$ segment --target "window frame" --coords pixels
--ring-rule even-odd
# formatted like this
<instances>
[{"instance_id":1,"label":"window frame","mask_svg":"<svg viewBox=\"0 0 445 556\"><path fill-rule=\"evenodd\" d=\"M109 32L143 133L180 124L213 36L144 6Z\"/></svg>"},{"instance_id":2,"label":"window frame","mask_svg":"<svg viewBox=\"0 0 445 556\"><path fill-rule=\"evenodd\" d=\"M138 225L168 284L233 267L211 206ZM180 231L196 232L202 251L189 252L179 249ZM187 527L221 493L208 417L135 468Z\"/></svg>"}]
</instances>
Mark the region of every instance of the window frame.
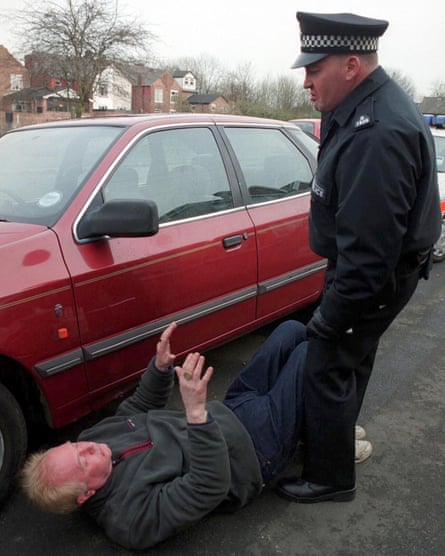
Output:
<instances>
[{"instance_id":1,"label":"window frame","mask_svg":"<svg viewBox=\"0 0 445 556\"><path fill-rule=\"evenodd\" d=\"M164 101L164 89L161 87L155 87L154 90L154 102L157 104L162 104Z\"/></svg>"}]
</instances>

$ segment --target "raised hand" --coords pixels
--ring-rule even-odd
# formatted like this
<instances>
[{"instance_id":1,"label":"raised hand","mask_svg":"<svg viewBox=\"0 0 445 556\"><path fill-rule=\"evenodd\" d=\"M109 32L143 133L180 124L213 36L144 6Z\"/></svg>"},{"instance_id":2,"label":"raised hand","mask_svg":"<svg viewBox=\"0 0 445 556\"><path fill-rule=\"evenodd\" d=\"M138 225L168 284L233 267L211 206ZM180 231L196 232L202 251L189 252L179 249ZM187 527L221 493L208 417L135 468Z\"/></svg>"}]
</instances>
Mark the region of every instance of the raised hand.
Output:
<instances>
[{"instance_id":1,"label":"raised hand","mask_svg":"<svg viewBox=\"0 0 445 556\"><path fill-rule=\"evenodd\" d=\"M176 322L172 322L162 333L159 340L157 344L155 363L156 368L162 371L167 371L169 367L174 363L175 355L171 353L170 339L177 326Z\"/></svg>"},{"instance_id":2,"label":"raised hand","mask_svg":"<svg viewBox=\"0 0 445 556\"><path fill-rule=\"evenodd\" d=\"M203 423L207 421L206 401L207 399L207 388L214 371L213 367L208 367L206 371L203 373L205 358L197 352L188 354L182 366L177 366L175 370L178 377L181 396L184 404L188 424L189 423Z\"/></svg>"}]
</instances>

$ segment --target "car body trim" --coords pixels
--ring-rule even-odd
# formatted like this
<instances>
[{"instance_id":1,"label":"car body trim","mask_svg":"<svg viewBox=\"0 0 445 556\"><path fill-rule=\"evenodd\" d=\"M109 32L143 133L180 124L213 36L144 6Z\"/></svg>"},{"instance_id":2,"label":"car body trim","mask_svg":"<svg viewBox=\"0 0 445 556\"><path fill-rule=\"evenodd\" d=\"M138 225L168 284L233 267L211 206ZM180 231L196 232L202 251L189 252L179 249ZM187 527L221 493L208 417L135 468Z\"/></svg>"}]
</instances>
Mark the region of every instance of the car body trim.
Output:
<instances>
[{"instance_id":1,"label":"car body trim","mask_svg":"<svg viewBox=\"0 0 445 556\"><path fill-rule=\"evenodd\" d=\"M151 323L117 335L109 339L92 344L80 350L76 350L40 363L34 366L42 378L47 378L76 366L81 363L94 360L135 343L145 340L162 332L170 322L175 321L179 324L184 324L239 303L246 301L257 296L257 286L252 286L234 294L199 306L192 310L180 312L168 318L159 319Z\"/></svg>"},{"instance_id":2,"label":"car body trim","mask_svg":"<svg viewBox=\"0 0 445 556\"><path fill-rule=\"evenodd\" d=\"M246 211L246 205L240 205L227 209L215 212L211 212L204 214L183 218L166 222L159 222L159 228L169 227L174 225L187 223L216 217L234 213L237 212Z\"/></svg>"},{"instance_id":3,"label":"car body trim","mask_svg":"<svg viewBox=\"0 0 445 556\"><path fill-rule=\"evenodd\" d=\"M252 208L273 204L277 204L282 203L287 201L288 202L293 199L308 195L311 193L309 189L304 191L297 191L290 195L277 199L268 199L270 200L256 202L252 201L247 203L246 205L248 209L254 209Z\"/></svg>"},{"instance_id":4,"label":"car body trim","mask_svg":"<svg viewBox=\"0 0 445 556\"><path fill-rule=\"evenodd\" d=\"M327 264L326 259L298 270L287 273L264 282L259 285L258 290L259 296L291 283L302 279L312 275L325 269Z\"/></svg>"},{"instance_id":5,"label":"car body trim","mask_svg":"<svg viewBox=\"0 0 445 556\"><path fill-rule=\"evenodd\" d=\"M214 301L200 305L192 310L180 312L168 318L161 319L128 332L124 332L106 340L94 343L82 350L76 350L55 358L46 361L35 366L42 378L46 378L58 373L66 371L86 361L92 361L133 344L147 339L160 333L170 322L175 321L179 324L184 324L260 295L262 295L291 283L305 278L325 269L327 260L323 260L307 266L299 270L284 274L262 283L257 287L253 286L236 293Z\"/></svg>"},{"instance_id":6,"label":"car body trim","mask_svg":"<svg viewBox=\"0 0 445 556\"><path fill-rule=\"evenodd\" d=\"M84 357L81 349L77 349L60 356L56 357L35 365L35 368L43 379L70 369L84 362Z\"/></svg>"},{"instance_id":7,"label":"car body trim","mask_svg":"<svg viewBox=\"0 0 445 556\"><path fill-rule=\"evenodd\" d=\"M218 299L218 300L203 304L190 310L178 313L168 318L161 319L128 332L123 333L106 340L96 343L84 349L86 360L92 360L140 341L144 340L161 332L170 322L174 321L180 324L184 324L210 314L240 303L257 296L257 286L252 286L234 294Z\"/></svg>"}]
</instances>

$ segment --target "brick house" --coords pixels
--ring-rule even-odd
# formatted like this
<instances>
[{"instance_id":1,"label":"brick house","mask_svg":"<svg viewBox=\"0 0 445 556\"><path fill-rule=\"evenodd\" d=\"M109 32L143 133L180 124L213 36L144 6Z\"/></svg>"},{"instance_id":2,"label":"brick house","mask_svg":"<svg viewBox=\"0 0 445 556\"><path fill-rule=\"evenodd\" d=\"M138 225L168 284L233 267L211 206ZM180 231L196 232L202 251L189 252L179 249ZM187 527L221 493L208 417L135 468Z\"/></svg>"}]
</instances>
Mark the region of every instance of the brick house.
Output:
<instances>
[{"instance_id":1,"label":"brick house","mask_svg":"<svg viewBox=\"0 0 445 556\"><path fill-rule=\"evenodd\" d=\"M131 67L128 76L110 66L98 78L96 90L92 96L94 111L132 111L137 113L160 112L174 112L185 98L196 91L196 79L190 71L175 71L173 76L168 70L148 68L142 64ZM29 72L32 87L46 87L55 89L67 86L63 79L53 76L48 69L48 59L46 55L35 52L25 56L25 65Z\"/></svg>"},{"instance_id":2,"label":"brick house","mask_svg":"<svg viewBox=\"0 0 445 556\"><path fill-rule=\"evenodd\" d=\"M28 70L30 78L30 85L37 88L46 87L52 89L68 87L66 81L60 77L52 75L51 71L48 68L48 56L42 53L34 52L27 55L26 54L24 60L25 68Z\"/></svg>"},{"instance_id":3,"label":"brick house","mask_svg":"<svg viewBox=\"0 0 445 556\"><path fill-rule=\"evenodd\" d=\"M64 88L61 82L45 73L43 59L35 54L26 56L25 67L11 55L5 47L0 46L0 102L4 117L0 119L6 123L0 127L2 132L10 128L31 123L37 123L54 119L65 119L71 117L69 101L77 97L75 91Z\"/></svg>"},{"instance_id":4,"label":"brick house","mask_svg":"<svg viewBox=\"0 0 445 556\"><path fill-rule=\"evenodd\" d=\"M17 112L39 114L43 114L47 112L58 112L71 113L70 102L78 97L75 91L64 89L55 90L47 87L28 87L8 94L3 96L3 107L6 112Z\"/></svg>"},{"instance_id":5,"label":"brick house","mask_svg":"<svg viewBox=\"0 0 445 556\"><path fill-rule=\"evenodd\" d=\"M71 119L72 115L70 105L77 94L73 90L61 89L57 91L44 87L28 87L21 90L5 95L2 100L3 112L4 116L0 118L4 122L0 126L0 134L10 129L26 125L37 124L50 121Z\"/></svg>"},{"instance_id":6,"label":"brick house","mask_svg":"<svg viewBox=\"0 0 445 556\"><path fill-rule=\"evenodd\" d=\"M223 96L218 93L213 94L194 94L188 97L187 101L191 108L192 112L201 113L230 113L230 106L227 100Z\"/></svg>"},{"instance_id":7,"label":"brick house","mask_svg":"<svg viewBox=\"0 0 445 556\"><path fill-rule=\"evenodd\" d=\"M197 95L197 80L192 72L179 70L172 71L149 68L141 64L132 67L126 75L110 69L98 78L98 89L86 110L91 115L100 115L105 111L131 111L135 113L174 112L187 111L229 113L229 104L221 94ZM35 52L26 56L24 66L11 55L6 48L0 45L0 134L14 127L57 119L67 119L72 117L70 108L76 92L68 89L63 79L51 74L46 56Z\"/></svg>"},{"instance_id":8,"label":"brick house","mask_svg":"<svg viewBox=\"0 0 445 556\"><path fill-rule=\"evenodd\" d=\"M132 109L134 113L150 113L159 112L166 113L180 111L182 104L190 95L192 91L187 91L187 88L191 88L193 84L196 88L196 81L190 72L186 72L182 75L176 78L168 70L148 68L142 65L136 65L132 70L132 74L131 78L132 84ZM187 86L184 90L181 80L186 80L187 73Z\"/></svg>"},{"instance_id":9,"label":"brick house","mask_svg":"<svg viewBox=\"0 0 445 556\"><path fill-rule=\"evenodd\" d=\"M15 59L3 45L0 45L0 102L4 95L17 91L30 86L29 74L27 70L19 61Z\"/></svg>"}]
</instances>

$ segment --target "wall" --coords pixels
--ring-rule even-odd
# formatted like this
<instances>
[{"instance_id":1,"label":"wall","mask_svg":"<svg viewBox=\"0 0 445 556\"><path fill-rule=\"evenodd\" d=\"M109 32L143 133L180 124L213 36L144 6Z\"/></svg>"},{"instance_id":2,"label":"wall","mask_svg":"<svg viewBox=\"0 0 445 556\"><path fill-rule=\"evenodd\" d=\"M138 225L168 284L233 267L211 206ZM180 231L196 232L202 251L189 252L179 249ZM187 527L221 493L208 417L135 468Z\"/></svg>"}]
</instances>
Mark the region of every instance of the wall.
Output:
<instances>
[{"instance_id":1,"label":"wall","mask_svg":"<svg viewBox=\"0 0 445 556\"><path fill-rule=\"evenodd\" d=\"M4 134L6 131L27 125L38 124L51 121L70 119L71 117L70 113L66 112L47 112L42 114L22 112L10 112L0 111L0 134ZM12 118L12 121L8 121L8 118Z\"/></svg>"}]
</instances>

